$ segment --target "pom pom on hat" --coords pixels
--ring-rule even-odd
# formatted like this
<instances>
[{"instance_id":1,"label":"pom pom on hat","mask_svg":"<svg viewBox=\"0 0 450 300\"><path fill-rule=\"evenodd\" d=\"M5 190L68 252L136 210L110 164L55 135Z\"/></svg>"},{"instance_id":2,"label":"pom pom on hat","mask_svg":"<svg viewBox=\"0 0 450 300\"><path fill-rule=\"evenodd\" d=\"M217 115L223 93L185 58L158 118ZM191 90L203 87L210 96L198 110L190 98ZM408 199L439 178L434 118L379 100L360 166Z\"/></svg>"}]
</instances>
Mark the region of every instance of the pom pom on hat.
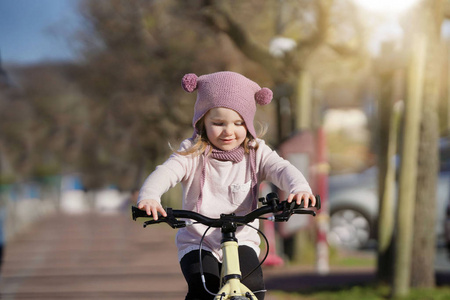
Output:
<instances>
[{"instance_id":1,"label":"pom pom on hat","mask_svg":"<svg viewBox=\"0 0 450 300\"><path fill-rule=\"evenodd\" d=\"M270 103L273 97L273 92L269 89L264 87L262 89L255 93L255 98L256 102L260 105L265 105Z\"/></svg>"},{"instance_id":2,"label":"pom pom on hat","mask_svg":"<svg viewBox=\"0 0 450 300\"><path fill-rule=\"evenodd\" d=\"M190 93L191 93L197 89L197 80L198 78L196 74L190 73L185 75L184 76L182 79L182 86L184 90Z\"/></svg>"}]
</instances>

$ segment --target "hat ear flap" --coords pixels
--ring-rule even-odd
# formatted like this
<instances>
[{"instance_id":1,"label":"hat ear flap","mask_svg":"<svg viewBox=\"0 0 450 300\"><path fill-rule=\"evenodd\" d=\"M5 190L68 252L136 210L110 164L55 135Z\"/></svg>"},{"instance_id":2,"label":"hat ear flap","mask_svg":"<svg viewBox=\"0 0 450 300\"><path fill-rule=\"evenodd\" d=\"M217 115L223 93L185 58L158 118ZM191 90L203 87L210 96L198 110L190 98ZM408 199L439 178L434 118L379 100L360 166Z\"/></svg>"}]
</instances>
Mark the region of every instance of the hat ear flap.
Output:
<instances>
[{"instance_id":1,"label":"hat ear flap","mask_svg":"<svg viewBox=\"0 0 450 300\"><path fill-rule=\"evenodd\" d=\"M256 102L260 105L265 105L270 103L273 97L273 93L270 89L263 87L265 88L263 88L257 92L256 91L255 98Z\"/></svg>"},{"instance_id":2,"label":"hat ear flap","mask_svg":"<svg viewBox=\"0 0 450 300\"><path fill-rule=\"evenodd\" d=\"M184 75L184 77L182 79L182 86L185 91L191 93L197 89L197 80L198 78L196 74L191 73Z\"/></svg>"}]
</instances>

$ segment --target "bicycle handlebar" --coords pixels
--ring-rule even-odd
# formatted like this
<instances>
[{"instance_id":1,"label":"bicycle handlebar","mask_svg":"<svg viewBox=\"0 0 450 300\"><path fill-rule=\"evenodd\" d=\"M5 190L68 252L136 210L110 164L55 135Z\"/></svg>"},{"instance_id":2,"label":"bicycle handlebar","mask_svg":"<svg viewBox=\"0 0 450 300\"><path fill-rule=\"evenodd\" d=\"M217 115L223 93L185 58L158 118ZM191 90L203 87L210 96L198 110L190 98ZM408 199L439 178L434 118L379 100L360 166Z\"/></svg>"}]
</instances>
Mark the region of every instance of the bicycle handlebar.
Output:
<instances>
[{"instance_id":1,"label":"bicycle handlebar","mask_svg":"<svg viewBox=\"0 0 450 300\"><path fill-rule=\"evenodd\" d=\"M195 212L187 210L174 210L171 208L166 208L167 217L158 216L158 220L151 220L144 223L144 227L151 224L155 224L164 222L168 224L173 228L181 228L187 225L186 221L176 219L179 218L190 219L211 227L218 228L222 228L228 224L236 224L237 226L250 223L262 215L270 213L274 213L274 221L288 221L292 214L309 214L315 216L316 212L303 207L303 200L300 205L299 205L294 202L289 203L286 201L280 201L276 193L270 193L264 198L260 198L259 201L264 205L243 216L237 216L234 214L223 214L218 218L210 218ZM152 218L145 211L133 206L132 209L132 217L135 222L137 218ZM320 210L321 206L320 196L316 194L316 205L307 207Z\"/></svg>"}]
</instances>

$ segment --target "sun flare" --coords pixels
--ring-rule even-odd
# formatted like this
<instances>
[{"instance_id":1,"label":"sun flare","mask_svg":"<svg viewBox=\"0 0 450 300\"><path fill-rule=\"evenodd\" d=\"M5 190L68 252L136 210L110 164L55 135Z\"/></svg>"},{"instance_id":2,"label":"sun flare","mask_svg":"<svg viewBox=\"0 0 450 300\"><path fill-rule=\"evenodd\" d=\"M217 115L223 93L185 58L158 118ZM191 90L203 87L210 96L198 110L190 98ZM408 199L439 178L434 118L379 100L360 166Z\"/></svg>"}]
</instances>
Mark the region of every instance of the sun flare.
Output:
<instances>
[{"instance_id":1,"label":"sun flare","mask_svg":"<svg viewBox=\"0 0 450 300\"><path fill-rule=\"evenodd\" d=\"M353 0L355 4L367 10L382 13L400 13L408 9L418 2L420 0Z\"/></svg>"}]
</instances>

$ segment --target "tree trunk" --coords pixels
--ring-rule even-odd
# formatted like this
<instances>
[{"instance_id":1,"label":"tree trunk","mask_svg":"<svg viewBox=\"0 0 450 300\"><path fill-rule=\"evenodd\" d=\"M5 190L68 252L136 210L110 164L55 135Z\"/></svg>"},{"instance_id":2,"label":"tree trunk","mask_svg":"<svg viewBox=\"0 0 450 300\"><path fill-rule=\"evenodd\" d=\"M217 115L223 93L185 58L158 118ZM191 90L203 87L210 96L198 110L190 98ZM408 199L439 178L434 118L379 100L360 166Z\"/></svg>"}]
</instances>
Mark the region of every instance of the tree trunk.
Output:
<instances>
[{"instance_id":1,"label":"tree trunk","mask_svg":"<svg viewBox=\"0 0 450 300\"><path fill-rule=\"evenodd\" d=\"M413 48L412 59L409 66L407 86L408 85L406 99L405 110L404 127L399 184L399 199L397 207L397 228L395 262L393 284L393 295L396 297L409 294L411 265L412 255L411 250L413 235L413 219L415 207L415 189L417 181L417 170L418 144L420 129L420 118L422 109L423 87L423 75L426 53L426 37L420 34L415 39L413 43Z\"/></svg>"},{"instance_id":2,"label":"tree trunk","mask_svg":"<svg viewBox=\"0 0 450 300\"><path fill-rule=\"evenodd\" d=\"M414 234L412 254L411 279L411 287L435 287L435 282L434 265L436 241L435 228L436 202L436 193L438 165L438 146L439 133L437 113L434 105L427 101L422 113L422 122L421 126L418 165L419 163L416 190L416 207L414 219Z\"/></svg>"},{"instance_id":3,"label":"tree trunk","mask_svg":"<svg viewBox=\"0 0 450 300\"><path fill-rule=\"evenodd\" d=\"M398 133L403 113L404 85L404 76L405 62L401 58L403 54L395 50L395 44L390 42L385 42L382 46L381 60L375 62L377 70L379 74L379 88L380 92L378 121L379 127L377 140L378 150L378 165L379 169L378 180L379 202L380 200L378 224L378 241L377 280L381 283L387 283L392 281L394 259L395 197L396 173L396 164L394 157L397 153Z\"/></svg>"},{"instance_id":4,"label":"tree trunk","mask_svg":"<svg viewBox=\"0 0 450 300\"><path fill-rule=\"evenodd\" d=\"M377 142L378 140L378 167L379 171L378 178L378 191L380 204L379 208L378 229L378 235L379 239L378 245L377 268L377 280L380 282L389 282L391 279L393 267L392 248L392 239L388 238L386 232L390 230L386 225L386 217L382 212L385 208L387 204L383 202L385 191L386 178L388 167L388 138L385 137L390 136L389 124L391 123L389 119L392 111L392 82L393 72L386 72L380 76L380 96L378 108L379 111L378 116L379 123ZM380 240L384 236L389 240L385 246Z\"/></svg>"},{"instance_id":5,"label":"tree trunk","mask_svg":"<svg viewBox=\"0 0 450 300\"><path fill-rule=\"evenodd\" d=\"M295 131L312 130L312 97L311 92L312 88L311 75L306 70L302 70L298 76L298 80L296 88L296 98L297 100L295 104L296 111L294 115Z\"/></svg>"},{"instance_id":6,"label":"tree trunk","mask_svg":"<svg viewBox=\"0 0 450 300\"><path fill-rule=\"evenodd\" d=\"M397 102L391 112L389 123L388 142L387 148L385 153L383 173L379 175L380 201L378 228L378 259L377 280L380 282L391 282L392 276L394 261L394 251L395 247L394 242L395 205L396 163L394 158L397 151L397 143L399 130L399 126L403 113L403 102Z\"/></svg>"},{"instance_id":7,"label":"tree trunk","mask_svg":"<svg viewBox=\"0 0 450 300\"><path fill-rule=\"evenodd\" d=\"M436 196L437 178L439 170L439 153L438 149L439 139L439 124L437 110L437 104L439 99L442 50L440 33L442 20L442 1L429 0L424 2L422 28L427 35L428 43L424 82L424 107L422 113L421 133L418 159L419 167L416 189L416 207L414 223L414 240L412 252L413 257L411 269L411 287L435 287L435 278L434 265L436 241L435 231L436 215Z\"/></svg>"}]
</instances>

